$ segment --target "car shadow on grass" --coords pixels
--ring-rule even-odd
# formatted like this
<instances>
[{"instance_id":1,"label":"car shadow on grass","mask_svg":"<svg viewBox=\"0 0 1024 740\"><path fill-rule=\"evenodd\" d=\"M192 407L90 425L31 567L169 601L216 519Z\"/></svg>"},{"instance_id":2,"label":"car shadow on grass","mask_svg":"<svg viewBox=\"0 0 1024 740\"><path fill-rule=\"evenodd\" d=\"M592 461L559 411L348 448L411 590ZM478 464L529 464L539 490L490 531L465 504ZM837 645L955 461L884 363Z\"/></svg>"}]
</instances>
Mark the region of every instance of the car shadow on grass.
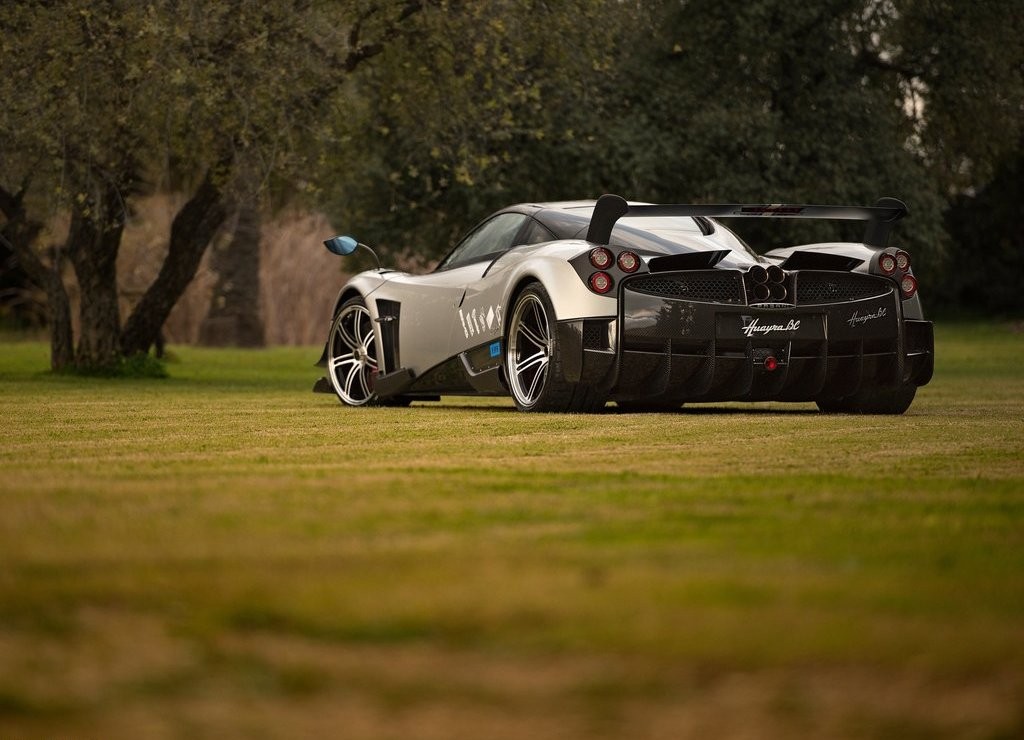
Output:
<instances>
[{"instance_id":1,"label":"car shadow on grass","mask_svg":"<svg viewBox=\"0 0 1024 740\"><path fill-rule=\"evenodd\" d=\"M677 409L624 409L610 403L602 409L592 413L596 415L648 415L657 414L709 416L714 415L776 415L799 416L819 416L824 414L816 408L791 408L748 406L707 406L703 405L683 406ZM418 411L427 410L437 412L454 410L508 413L519 413L514 405L490 405L442 401L418 403L412 408Z\"/></svg>"}]
</instances>

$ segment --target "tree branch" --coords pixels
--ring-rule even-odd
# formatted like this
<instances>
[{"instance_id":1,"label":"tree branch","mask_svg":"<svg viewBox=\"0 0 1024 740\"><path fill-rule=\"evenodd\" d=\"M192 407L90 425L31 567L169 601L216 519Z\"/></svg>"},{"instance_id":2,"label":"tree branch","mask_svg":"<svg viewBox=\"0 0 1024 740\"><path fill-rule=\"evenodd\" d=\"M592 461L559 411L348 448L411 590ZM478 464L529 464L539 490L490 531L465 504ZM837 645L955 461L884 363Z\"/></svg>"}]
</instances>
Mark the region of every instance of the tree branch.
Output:
<instances>
[{"instance_id":1,"label":"tree branch","mask_svg":"<svg viewBox=\"0 0 1024 740\"><path fill-rule=\"evenodd\" d=\"M893 72L908 78L920 78L926 76L926 70L912 66L900 64L890 60L883 59L878 52L870 50L862 46L857 56L857 61L867 66L887 72Z\"/></svg>"}]
</instances>

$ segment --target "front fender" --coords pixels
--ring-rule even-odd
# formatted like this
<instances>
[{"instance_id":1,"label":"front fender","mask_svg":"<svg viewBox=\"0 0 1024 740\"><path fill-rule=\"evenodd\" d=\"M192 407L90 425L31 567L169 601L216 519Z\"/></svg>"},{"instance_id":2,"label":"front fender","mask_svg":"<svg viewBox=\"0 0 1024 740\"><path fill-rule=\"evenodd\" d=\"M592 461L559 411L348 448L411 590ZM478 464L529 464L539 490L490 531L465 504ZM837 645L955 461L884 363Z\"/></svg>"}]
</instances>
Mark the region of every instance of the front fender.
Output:
<instances>
[{"instance_id":1,"label":"front fender","mask_svg":"<svg viewBox=\"0 0 1024 740\"><path fill-rule=\"evenodd\" d=\"M391 271L371 270L355 275L343 285L339 292L330 315L328 327L328 334L320 357L314 366L319 367L326 367L327 359L330 327L333 323L343 303L353 297L358 296L363 298L376 325L376 307L373 301L366 300L370 295L385 283L391 277L400 273Z\"/></svg>"}]
</instances>

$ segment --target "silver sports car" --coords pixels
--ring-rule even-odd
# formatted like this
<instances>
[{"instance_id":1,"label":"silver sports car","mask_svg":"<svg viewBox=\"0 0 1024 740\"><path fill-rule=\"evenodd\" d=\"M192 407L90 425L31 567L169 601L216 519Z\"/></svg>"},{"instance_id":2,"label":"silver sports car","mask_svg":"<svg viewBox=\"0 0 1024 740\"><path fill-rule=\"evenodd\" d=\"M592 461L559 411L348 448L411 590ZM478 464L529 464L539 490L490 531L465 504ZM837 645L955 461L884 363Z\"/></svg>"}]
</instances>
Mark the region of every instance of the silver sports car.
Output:
<instances>
[{"instance_id":1,"label":"silver sports car","mask_svg":"<svg viewBox=\"0 0 1024 740\"><path fill-rule=\"evenodd\" d=\"M887 245L892 226L908 212L901 201L885 197L872 207L785 205L655 205L630 203L612 194L593 201L521 204L502 209L479 224L428 274L418 275L378 268L357 274L339 291L320 365L327 369L314 390L333 393L347 406L400 405L447 395L511 395L521 411L592 412L613 401L624 410L666 410L691 402L754 401L814 401L823 412L903 413L933 372L933 325L924 319L909 253ZM758 254L717 219L734 217L842 219L866 222L863 242L800 245ZM333 253L350 254L363 244L341 235L324 242Z\"/></svg>"}]
</instances>

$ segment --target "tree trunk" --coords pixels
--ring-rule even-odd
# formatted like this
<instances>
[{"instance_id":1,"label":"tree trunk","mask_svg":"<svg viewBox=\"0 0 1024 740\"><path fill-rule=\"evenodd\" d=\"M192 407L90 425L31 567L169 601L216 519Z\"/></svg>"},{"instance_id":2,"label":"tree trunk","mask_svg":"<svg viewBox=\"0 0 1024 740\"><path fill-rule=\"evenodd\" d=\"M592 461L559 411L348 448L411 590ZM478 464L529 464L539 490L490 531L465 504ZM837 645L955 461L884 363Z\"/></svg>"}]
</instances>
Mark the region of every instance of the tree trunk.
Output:
<instances>
[{"instance_id":1,"label":"tree trunk","mask_svg":"<svg viewBox=\"0 0 1024 740\"><path fill-rule=\"evenodd\" d=\"M51 370L60 371L70 367L74 359L70 301L61 276L61 260L55 259L54 266L48 273L45 288L47 296L51 353Z\"/></svg>"},{"instance_id":2,"label":"tree trunk","mask_svg":"<svg viewBox=\"0 0 1024 740\"><path fill-rule=\"evenodd\" d=\"M208 346L260 347L265 345L264 328L260 307L259 261L260 257L260 216L257 205L250 200L239 207L233 237L229 244L215 249L213 256L213 267L218 276L208 312L200 328L199 343Z\"/></svg>"},{"instance_id":3,"label":"tree trunk","mask_svg":"<svg viewBox=\"0 0 1024 740\"><path fill-rule=\"evenodd\" d=\"M42 228L42 224L27 218L22 202L23 192L13 195L0 187L0 210L8 220L0 236L5 245L15 256L21 267L32 281L46 291L51 349L51 368L57 372L70 366L73 360L70 303L61 275L63 263L61 249L55 248L49 267L32 248Z\"/></svg>"},{"instance_id":4,"label":"tree trunk","mask_svg":"<svg viewBox=\"0 0 1024 740\"><path fill-rule=\"evenodd\" d=\"M157 277L136 306L125 325L121 338L122 349L126 355L147 352L155 342L171 310L195 275L202 257L214 236L227 216L228 207L217 177L224 174L210 170L191 198L176 215L172 224L168 254ZM226 161L221 170L230 165Z\"/></svg>"},{"instance_id":5,"label":"tree trunk","mask_svg":"<svg viewBox=\"0 0 1024 740\"><path fill-rule=\"evenodd\" d=\"M119 212L122 200L115 187L109 186L104 193L95 215L83 215L77 208L73 213L66 249L74 267L80 290L80 334L75 355L75 364L81 368L110 368L121 358L120 323L116 269L116 261L126 216Z\"/></svg>"}]
</instances>

